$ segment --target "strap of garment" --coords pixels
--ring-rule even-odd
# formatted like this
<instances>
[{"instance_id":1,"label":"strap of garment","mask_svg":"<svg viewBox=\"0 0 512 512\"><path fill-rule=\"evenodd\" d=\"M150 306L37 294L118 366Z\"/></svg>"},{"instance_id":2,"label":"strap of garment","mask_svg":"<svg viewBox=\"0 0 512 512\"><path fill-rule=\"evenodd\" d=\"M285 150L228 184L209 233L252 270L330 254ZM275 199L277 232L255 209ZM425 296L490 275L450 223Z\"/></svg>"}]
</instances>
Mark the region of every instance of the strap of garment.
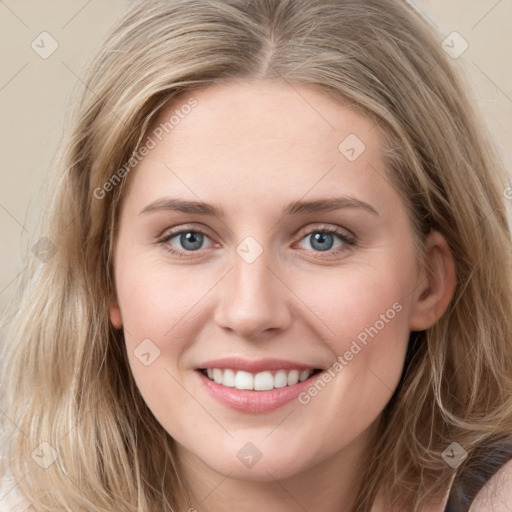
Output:
<instances>
[{"instance_id":1,"label":"strap of garment","mask_svg":"<svg viewBox=\"0 0 512 512\"><path fill-rule=\"evenodd\" d=\"M470 461L469 457L455 481L449 496L448 502L444 512L468 512L471 505L478 493L483 488L485 484L498 470L512 458L512 437L507 437L496 442L490 451L489 447L475 448ZM483 454L484 450L488 453Z\"/></svg>"}]
</instances>

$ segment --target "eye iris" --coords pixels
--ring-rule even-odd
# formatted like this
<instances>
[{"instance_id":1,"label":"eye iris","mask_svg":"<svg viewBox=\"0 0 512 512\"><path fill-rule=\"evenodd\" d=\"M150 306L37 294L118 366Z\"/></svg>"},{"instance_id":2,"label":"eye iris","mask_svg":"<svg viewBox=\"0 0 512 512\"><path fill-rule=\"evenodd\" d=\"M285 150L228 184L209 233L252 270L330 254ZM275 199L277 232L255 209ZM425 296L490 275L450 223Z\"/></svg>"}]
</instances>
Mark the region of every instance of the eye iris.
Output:
<instances>
[{"instance_id":1,"label":"eye iris","mask_svg":"<svg viewBox=\"0 0 512 512\"><path fill-rule=\"evenodd\" d=\"M312 236L312 240L311 242L313 247L321 251L328 250L332 247L333 243L333 236L328 233L317 233ZM327 239L327 244L326 242Z\"/></svg>"},{"instance_id":2,"label":"eye iris","mask_svg":"<svg viewBox=\"0 0 512 512\"><path fill-rule=\"evenodd\" d=\"M202 244L203 240L203 235L199 233L191 232L187 232L180 235L180 242L185 249L192 250L196 250L200 248ZM191 246L186 244L193 244Z\"/></svg>"}]
</instances>

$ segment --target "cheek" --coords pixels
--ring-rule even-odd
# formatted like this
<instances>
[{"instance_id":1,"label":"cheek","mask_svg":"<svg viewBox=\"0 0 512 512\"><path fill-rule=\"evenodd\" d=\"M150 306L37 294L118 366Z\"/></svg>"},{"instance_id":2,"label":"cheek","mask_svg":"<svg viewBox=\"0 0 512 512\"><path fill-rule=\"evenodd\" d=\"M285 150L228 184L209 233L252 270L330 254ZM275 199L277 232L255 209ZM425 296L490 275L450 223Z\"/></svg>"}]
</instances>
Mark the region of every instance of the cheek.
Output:
<instances>
[{"instance_id":1,"label":"cheek","mask_svg":"<svg viewBox=\"0 0 512 512\"><path fill-rule=\"evenodd\" d=\"M173 268L147 257L119 259L116 269L116 281L119 305L122 313L125 343L131 371L140 392L146 403L160 422L165 425L173 424L172 418L176 418L176 411L187 411L190 407L190 397L179 383L182 379L179 366L180 358L199 335L202 323L194 320L200 309L200 303L211 287L213 276L199 269L189 270L178 267ZM200 416L202 411L198 409L195 414ZM191 422L197 421L192 414Z\"/></svg>"},{"instance_id":2,"label":"cheek","mask_svg":"<svg viewBox=\"0 0 512 512\"><path fill-rule=\"evenodd\" d=\"M190 338L178 336L185 324L189 326L191 334L195 326L187 320L198 289L190 288L189 301L186 297L188 290L184 282L169 279L164 272L148 265L144 267L144 271L128 272L122 285L118 288L119 302L123 317L125 345L132 375L139 391L148 407L160 423L167 426L175 424L176 412L189 410L187 405L191 397L185 392L178 369L179 358L185 351ZM177 294L175 289L186 290ZM120 278L125 277L120 273Z\"/></svg>"},{"instance_id":3,"label":"cheek","mask_svg":"<svg viewBox=\"0 0 512 512\"><path fill-rule=\"evenodd\" d=\"M383 262L378 265L367 265L344 269L315 277L315 286L311 286L304 282L297 294L302 293L307 304L327 328L330 335L325 337L332 340L332 347L338 355L350 349L351 341L357 340L363 347L369 347L371 339L379 342L372 344L376 351L386 346L387 350L401 345L400 341L409 336L408 315L411 284L413 276L407 267Z\"/></svg>"},{"instance_id":4,"label":"cheek","mask_svg":"<svg viewBox=\"0 0 512 512\"><path fill-rule=\"evenodd\" d=\"M140 257L120 262L116 276L119 303L123 318L124 329L128 332L131 342L135 343L140 338L150 338L160 345L164 340L174 337L174 333L179 332L181 323L189 323L189 317L194 315L194 311L197 306L210 287L211 276L207 276L205 272L198 269L193 270L177 267L173 268L160 261L156 262L149 257Z\"/></svg>"},{"instance_id":5,"label":"cheek","mask_svg":"<svg viewBox=\"0 0 512 512\"><path fill-rule=\"evenodd\" d=\"M359 271L355 266L345 272L333 273L330 277L314 281L316 286L308 291L308 305L329 329L330 334L325 336L324 343L329 345L333 358L325 382L307 390L301 399L306 411L314 416L329 410L332 418L332 435L336 436L336 428L347 423L347 413L353 428L361 430L377 417L391 397L400 379L410 334L409 325L411 284L414 278L414 260L400 261L392 255L388 258L381 258L378 265L361 265Z\"/></svg>"}]
</instances>

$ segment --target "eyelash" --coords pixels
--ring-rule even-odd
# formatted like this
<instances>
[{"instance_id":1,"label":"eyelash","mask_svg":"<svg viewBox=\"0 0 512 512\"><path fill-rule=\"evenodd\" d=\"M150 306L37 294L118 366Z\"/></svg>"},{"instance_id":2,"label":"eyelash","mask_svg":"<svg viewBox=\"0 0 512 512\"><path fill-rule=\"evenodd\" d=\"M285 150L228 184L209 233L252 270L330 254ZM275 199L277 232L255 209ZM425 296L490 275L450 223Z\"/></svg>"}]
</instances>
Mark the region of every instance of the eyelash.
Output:
<instances>
[{"instance_id":1,"label":"eyelash","mask_svg":"<svg viewBox=\"0 0 512 512\"><path fill-rule=\"evenodd\" d=\"M192 229L184 228L168 233L157 240L158 244L165 246L165 250L174 255L183 258L188 258L184 254L197 252L201 249L194 251L184 251L178 250L169 245L169 241L181 234L186 233L196 233L201 234L209 238L208 234L204 231L196 228ZM319 227L311 230L305 233L300 239L300 241L315 233L337 235L344 245L349 246L355 246L356 244L355 240L347 235L339 229L328 227ZM333 249L326 251L311 251L318 254L326 255L327 257L336 255L336 253L340 253L348 249L347 248L341 248Z\"/></svg>"}]
</instances>

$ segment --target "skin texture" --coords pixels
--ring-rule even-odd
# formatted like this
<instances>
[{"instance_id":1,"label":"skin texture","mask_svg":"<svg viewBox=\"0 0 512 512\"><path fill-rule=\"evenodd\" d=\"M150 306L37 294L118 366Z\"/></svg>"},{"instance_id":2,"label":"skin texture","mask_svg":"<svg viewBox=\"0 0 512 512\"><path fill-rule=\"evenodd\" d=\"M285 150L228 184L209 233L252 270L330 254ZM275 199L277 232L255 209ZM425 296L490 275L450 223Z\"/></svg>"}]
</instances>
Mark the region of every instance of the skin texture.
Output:
<instances>
[{"instance_id":1,"label":"skin texture","mask_svg":"<svg viewBox=\"0 0 512 512\"><path fill-rule=\"evenodd\" d=\"M488 511L497 512L510 512L512 509L512 460L507 463L487 481L485 485L476 497L470 508L469 512L484 512Z\"/></svg>"},{"instance_id":2,"label":"skin texture","mask_svg":"<svg viewBox=\"0 0 512 512\"><path fill-rule=\"evenodd\" d=\"M112 298L110 317L114 327L124 330L130 365L141 394L157 419L176 441L184 478L193 491L193 500L182 509L253 511L256 502L275 512L302 510L340 511L352 507L360 480L358 468L382 411L400 380L410 331L427 329L442 315L453 295L456 270L444 237L433 231L426 241L428 273L414 256L412 232L405 206L387 178L381 154L381 134L371 121L313 87L277 81L233 81L193 91L197 106L171 129L131 173L122 200L114 257L116 296ZM313 368L328 369L360 333L374 325L396 302L402 307L334 378L305 405L295 400L272 412L258 414L235 411L217 402L204 390L196 368L209 359L232 356L254 359L269 357L302 362ZM292 201L322 199L347 195L370 204L379 214L355 207L282 216L280 211ZM150 202L169 197L211 203L224 210L225 217L178 212L162 208L140 213ZM206 232L201 249L187 251L177 236L161 244L157 240L179 228ZM333 235L328 251L321 251L313 240L315 232L334 227L356 242L352 246ZM337 148L350 133L365 143L365 150L352 162ZM263 252L250 264L235 251L246 237L253 237ZM147 338L161 353L149 366L143 365L133 352ZM251 468L242 464L236 453L250 441L263 455ZM189 99L189 93L162 111L155 127ZM182 252L184 258L169 252L169 247Z\"/></svg>"}]
</instances>

